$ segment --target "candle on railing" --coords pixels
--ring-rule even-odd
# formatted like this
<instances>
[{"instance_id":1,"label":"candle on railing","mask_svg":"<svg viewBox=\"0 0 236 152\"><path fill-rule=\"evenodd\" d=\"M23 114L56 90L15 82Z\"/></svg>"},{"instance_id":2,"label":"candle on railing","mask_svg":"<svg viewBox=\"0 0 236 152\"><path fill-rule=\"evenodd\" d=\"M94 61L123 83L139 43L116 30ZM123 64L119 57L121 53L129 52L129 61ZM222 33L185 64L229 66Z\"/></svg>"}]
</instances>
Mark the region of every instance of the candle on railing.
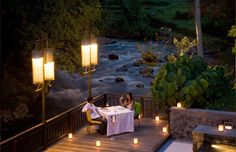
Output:
<instances>
[{"instance_id":1,"label":"candle on railing","mask_svg":"<svg viewBox=\"0 0 236 152\"><path fill-rule=\"evenodd\" d=\"M218 131L222 131L220 132L224 131L224 125L220 124L219 126L218 124Z\"/></svg>"},{"instance_id":2,"label":"candle on railing","mask_svg":"<svg viewBox=\"0 0 236 152\"><path fill-rule=\"evenodd\" d=\"M167 127L163 127L162 131L164 132L162 133L167 133Z\"/></svg>"},{"instance_id":3,"label":"candle on railing","mask_svg":"<svg viewBox=\"0 0 236 152\"><path fill-rule=\"evenodd\" d=\"M133 144L138 144L138 138L133 138Z\"/></svg>"},{"instance_id":4,"label":"candle on railing","mask_svg":"<svg viewBox=\"0 0 236 152\"><path fill-rule=\"evenodd\" d=\"M230 130L233 128L231 125L227 125L226 124L225 129Z\"/></svg>"},{"instance_id":5,"label":"candle on railing","mask_svg":"<svg viewBox=\"0 0 236 152\"><path fill-rule=\"evenodd\" d=\"M72 139L73 138L73 134L71 133L69 133L68 136L69 139Z\"/></svg>"},{"instance_id":6,"label":"candle on railing","mask_svg":"<svg viewBox=\"0 0 236 152\"><path fill-rule=\"evenodd\" d=\"M177 108L181 108L182 107L181 103L177 103Z\"/></svg>"},{"instance_id":7,"label":"candle on railing","mask_svg":"<svg viewBox=\"0 0 236 152\"><path fill-rule=\"evenodd\" d=\"M159 116L156 116L155 119L156 123L157 122L160 120Z\"/></svg>"},{"instance_id":8,"label":"candle on railing","mask_svg":"<svg viewBox=\"0 0 236 152\"><path fill-rule=\"evenodd\" d=\"M96 142L96 146L99 147L101 146L101 144L100 140L97 140Z\"/></svg>"},{"instance_id":9,"label":"candle on railing","mask_svg":"<svg viewBox=\"0 0 236 152\"><path fill-rule=\"evenodd\" d=\"M233 129L233 127L232 122L224 122L224 125L225 129L229 130Z\"/></svg>"}]
</instances>

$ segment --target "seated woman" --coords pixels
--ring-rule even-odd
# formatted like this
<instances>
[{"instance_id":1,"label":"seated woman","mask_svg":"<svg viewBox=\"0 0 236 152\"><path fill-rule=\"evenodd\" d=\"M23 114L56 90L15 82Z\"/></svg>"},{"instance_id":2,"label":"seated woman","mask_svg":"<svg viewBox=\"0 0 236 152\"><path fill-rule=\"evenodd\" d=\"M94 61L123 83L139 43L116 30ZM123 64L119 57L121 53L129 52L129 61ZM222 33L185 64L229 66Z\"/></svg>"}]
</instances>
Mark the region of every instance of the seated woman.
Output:
<instances>
[{"instance_id":1,"label":"seated woman","mask_svg":"<svg viewBox=\"0 0 236 152\"><path fill-rule=\"evenodd\" d=\"M133 110L134 106L134 103L132 93L128 93L126 96L126 100L125 101L122 95L120 98L120 104L124 107L130 110Z\"/></svg>"}]
</instances>

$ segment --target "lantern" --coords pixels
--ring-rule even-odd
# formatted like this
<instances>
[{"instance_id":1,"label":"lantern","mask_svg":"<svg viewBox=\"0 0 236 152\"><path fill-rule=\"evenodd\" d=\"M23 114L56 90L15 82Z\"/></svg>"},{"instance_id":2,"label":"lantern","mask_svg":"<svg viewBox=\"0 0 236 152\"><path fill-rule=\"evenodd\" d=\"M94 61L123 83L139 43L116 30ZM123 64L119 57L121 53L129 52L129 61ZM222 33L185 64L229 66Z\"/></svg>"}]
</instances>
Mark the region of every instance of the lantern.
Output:
<instances>
[{"instance_id":1,"label":"lantern","mask_svg":"<svg viewBox=\"0 0 236 152\"><path fill-rule=\"evenodd\" d=\"M96 43L92 43L94 44L91 44L91 49L90 47L91 51L91 64L96 65L98 64L98 45Z\"/></svg>"},{"instance_id":2,"label":"lantern","mask_svg":"<svg viewBox=\"0 0 236 152\"><path fill-rule=\"evenodd\" d=\"M45 80L55 80L54 69L54 67L53 54L51 50L47 50L45 54L45 62L44 66L45 74L44 72L45 76Z\"/></svg>"},{"instance_id":3,"label":"lantern","mask_svg":"<svg viewBox=\"0 0 236 152\"><path fill-rule=\"evenodd\" d=\"M33 84L35 84L42 83L44 78L43 77L43 61L44 63L43 59L42 52L38 51L37 53L37 51L33 51L32 58L32 68Z\"/></svg>"},{"instance_id":4,"label":"lantern","mask_svg":"<svg viewBox=\"0 0 236 152\"><path fill-rule=\"evenodd\" d=\"M71 133L69 133L68 136L69 139L72 139L73 138L73 134Z\"/></svg>"},{"instance_id":5,"label":"lantern","mask_svg":"<svg viewBox=\"0 0 236 152\"><path fill-rule=\"evenodd\" d=\"M177 103L177 108L181 108L182 107L181 103Z\"/></svg>"},{"instance_id":6,"label":"lantern","mask_svg":"<svg viewBox=\"0 0 236 152\"><path fill-rule=\"evenodd\" d=\"M99 147L101 146L101 144L100 140L97 140L96 142L96 146Z\"/></svg>"},{"instance_id":7,"label":"lantern","mask_svg":"<svg viewBox=\"0 0 236 152\"><path fill-rule=\"evenodd\" d=\"M221 124L219 125L218 126L218 131L223 132L224 130L224 126L225 125Z\"/></svg>"},{"instance_id":8,"label":"lantern","mask_svg":"<svg viewBox=\"0 0 236 152\"><path fill-rule=\"evenodd\" d=\"M163 127L162 131L164 132L162 133L167 133L167 127Z\"/></svg>"},{"instance_id":9,"label":"lantern","mask_svg":"<svg viewBox=\"0 0 236 152\"><path fill-rule=\"evenodd\" d=\"M81 52L82 56L82 65L83 67L90 66L90 45L85 44L87 45L83 45L81 46L82 54Z\"/></svg>"},{"instance_id":10,"label":"lantern","mask_svg":"<svg viewBox=\"0 0 236 152\"><path fill-rule=\"evenodd\" d=\"M138 138L133 138L133 144L138 144Z\"/></svg>"}]
</instances>

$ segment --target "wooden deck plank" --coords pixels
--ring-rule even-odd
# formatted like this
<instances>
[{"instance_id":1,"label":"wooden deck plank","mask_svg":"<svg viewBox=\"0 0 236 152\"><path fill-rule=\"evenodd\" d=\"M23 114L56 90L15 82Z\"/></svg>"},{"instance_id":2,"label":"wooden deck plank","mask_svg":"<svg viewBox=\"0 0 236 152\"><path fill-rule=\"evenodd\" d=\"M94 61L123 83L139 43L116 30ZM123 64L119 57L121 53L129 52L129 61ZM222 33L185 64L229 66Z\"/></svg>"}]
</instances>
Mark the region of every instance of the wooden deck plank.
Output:
<instances>
[{"instance_id":1,"label":"wooden deck plank","mask_svg":"<svg viewBox=\"0 0 236 152\"><path fill-rule=\"evenodd\" d=\"M107 137L107 136L96 133L95 129L91 127L91 133L87 134L86 126L82 128L77 132L73 134L73 139L69 139L66 137L56 143L48 148L46 152L88 152L100 151L99 152L136 152L149 152L153 151L153 148L157 147L162 144L163 141L168 138L169 134L167 133L162 133L162 127L167 125L167 122L163 120L157 123L153 119L147 118L141 118L141 124L140 129L135 122L135 132L121 134ZM95 144L97 139L101 141L101 147L97 148ZM139 144L134 146L133 142L133 138L138 138Z\"/></svg>"}]
</instances>

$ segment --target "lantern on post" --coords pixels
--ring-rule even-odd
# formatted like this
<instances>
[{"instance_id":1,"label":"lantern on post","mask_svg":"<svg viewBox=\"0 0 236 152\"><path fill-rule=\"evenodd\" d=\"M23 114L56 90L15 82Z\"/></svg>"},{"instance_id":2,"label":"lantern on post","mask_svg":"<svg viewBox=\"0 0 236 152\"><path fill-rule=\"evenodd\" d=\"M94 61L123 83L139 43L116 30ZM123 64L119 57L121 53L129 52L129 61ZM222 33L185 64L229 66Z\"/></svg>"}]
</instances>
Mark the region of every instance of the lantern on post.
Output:
<instances>
[{"instance_id":1,"label":"lantern on post","mask_svg":"<svg viewBox=\"0 0 236 152\"><path fill-rule=\"evenodd\" d=\"M37 40L36 43L36 47L32 54L32 69L33 85L34 83L37 87L36 92L38 92L42 93L42 123L45 123L45 93L47 93L48 89L51 85L50 86L50 81L55 80L54 70L54 66L53 55L52 50L48 49L48 41L44 40ZM39 51L38 48L38 43L41 42L46 42L46 48L42 47Z\"/></svg>"},{"instance_id":2,"label":"lantern on post","mask_svg":"<svg viewBox=\"0 0 236 152\"><path fill-rule=\"evenodd\" d=\"M95 67L98 63L98 47L97 43L93 41L93 42L90 43L86 42L82 43L81 47L82 63L82 67L86 68L85 69L85 70L84 74L88 74L88 85L89 95L87 96L91 97L92 96L91 85L91 73L95 71L96 70Z\"/></svg>"}]
</instances>

